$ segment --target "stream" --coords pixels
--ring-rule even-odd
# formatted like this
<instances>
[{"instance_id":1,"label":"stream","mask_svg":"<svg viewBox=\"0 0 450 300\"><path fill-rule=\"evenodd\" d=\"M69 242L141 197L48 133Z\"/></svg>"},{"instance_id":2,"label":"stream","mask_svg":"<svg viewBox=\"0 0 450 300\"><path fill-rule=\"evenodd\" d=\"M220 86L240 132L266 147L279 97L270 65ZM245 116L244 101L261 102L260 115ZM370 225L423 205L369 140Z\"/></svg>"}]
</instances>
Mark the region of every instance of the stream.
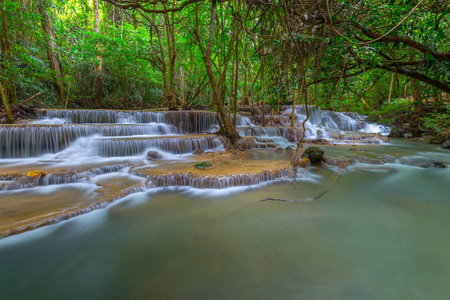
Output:
<instances>
[{"instance_id":1,"label":"stream","mask_svg":"<svg viewBox=\"0 0 450 300\"><path fill-rule=\"evenodd\" d=\"M358 153L378 160L372 163L356 158L352 149L357 140L347 143L336 135L347 137L350 132L382 132L387 130L374 124L354 123L345 117L322 112L309 123L307 138L327 138L331 143L320 146L329 160L353 157L352 163L340 168L331 164L322 168L312 167L299 173L295 181L267 176L248 185L233 181L219 189L206 186L194 187L189 181L159 188L155 177L140 176L139 170L174 170L197 160L191 152L201 149L216 153L224 150L218 137L209 134L216 126L213 116L206 114L186 114L182 117L105 111L102 115L67 111L45 111L37 121L10 127L0 127L0 173L4 188L0 192L0 224L9 231L12 224L36 224L48 217L55 222L0 239L0 299L346 299L447 299L450 292L450 242L448 230L450 226L450 152L437 146L393 139L389 143L373 142L358 144ZM241 159L260 162L288 161L291 154L286 150L276 152L260 145L272 143L283 149L296 142L282 129L262 129L243 116L239 120L240 132L254 139L255 150ZM30 180L22 175L32 170L42 170L49 173L41 180ZM148 150L158 151L162 156L160 162L147 159ZM436 161L446 164L447 168L435 168ZM268 198L284 199L290 201L259 201ZM298 122L302 121L302 112L298 111ZM220 173L214 180L227 176ZM317 201L312 199L323 192ZM219 172L219 167L208 172ZM70 217L60 217L70 212Z\"/></svg>"}]
</instances>

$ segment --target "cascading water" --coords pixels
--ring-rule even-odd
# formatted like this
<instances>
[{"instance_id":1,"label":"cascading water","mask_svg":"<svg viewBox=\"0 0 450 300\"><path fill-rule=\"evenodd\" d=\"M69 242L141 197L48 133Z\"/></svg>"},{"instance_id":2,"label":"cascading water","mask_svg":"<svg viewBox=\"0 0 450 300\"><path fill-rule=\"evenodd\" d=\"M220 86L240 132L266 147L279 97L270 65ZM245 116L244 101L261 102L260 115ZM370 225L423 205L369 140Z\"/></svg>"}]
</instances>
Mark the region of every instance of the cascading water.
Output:
<instances>
[{"instance_id":1,"label":"cascading water","mask_svg":"<svg viewBox=\"0 0 450 300\"><path fill-rule=\"evenodd\" d=\"M365 122L365 117L355 113L351 113L323 111L319 107L313 106L309 106L309 119L304 123L305 129L304 138L309 140L318 139L325 139L335 143L347 143L350 141L356 142L359 137L351 136L346 136L346 131L387 134L389 132L389 128L377 124L373 124ZM303 106L295 106L295 114L294 127L291 127L292 108L289 107L282 111L281 114L273 117L269 115L266 116L266 123L270 124L275 121L281 127L267 127L241 126L237 129L242 136L254 136L258 140L269 141L277 145L282 148L289 146L289 143L296 143L302 137L303 123L307 117L306 108ZM361 136L359 139L365 143L384 143L383 139L371 136L369 141L367 137Z\"/></svg>"},{"instance_id":2,"label":"cascading water","mask_svg":"<svg viewBox=\"0 0 450 300\"><path fill-rule=\"evenodd\" d=\"M37 110L36 113L39 118L45 120L65 120L69 123L76 124L87 124L91 123L98 124L102 123L115 124L134 124L153 123L175 125L180 132L189 133L198 133L210 131L217 123L215 113L211 112L200 112L196 111L182 112L161 112L139 111L123 111L101 110Z\"/></svg>"},{"instance_id":3,"label":"cascading water","mask_svg":"<svg viewBox=\"0 0 450 300\"><path fill-rule=\"evenodd\" d=\"M316 108L311 110L305 133L309 138L325 137L336 142L347 139L351 145L322 145L329 162L322 168L304 168L297 174L295 186L288 179L289 161L293 151L256 150L232 154L211 149L222 145L218 137L212 134L198 134L215 130L215 114L174 112L162 113L153 119L128 112L119 117L117 112L88 113L90 117L74 111L55 117L42 112L42 119L23 125L0 127L0 299L114 298L259 299L298 299L300 294L304 299L400 299L421 298L440 299L450 292L446 279L450 274L447 257L450 250L448 239L449 212L448 189L450 156L448 151L434 146L393 139L389 146L375 145L354 146L356 139L367 138L354 132L342 134L343 128L370 131L385 130L353 114L322 112ZM281 126L262 127L251 123L248 117L237 119L239 134L254 142L254 147L263 148L275 141L297 142L302 133L301 122L306 117L299 107L296 111L295 128L290 128L289 109L273 123ZM211 169L194 167L206 162L212 162ZM209 150L191 154L196 149ZM90 121L84 125L76 121Z\"/></svg>"},{"instance_id":4,"label":"cascading water","mask_svg":"<svg viewBox=\"0 0 450 300\"><path fill-rule=\"evenodd\" d=\"M141 136L146 135L155 136L174 134L178 133L178 129L173 125L152 123L144 125L34 125L6 126L0 127L0 158L8 158L31 157L49 153L56 153L68 147L72 142L81 137L87 137L95 135L108 136Z\"/></svg>"},{"instance_id":5,"label":"cascading water","mask_svg":"<svg viewBox=\"0 0 450 300\"><path fill-rule=\"evenodd\" d=\"M24 193L42 200L38 195L48 193L58 195L84 187L90 191L95 187L101 197L93 203L84 196L77 197L82 201L66 203L64 216L70 216L89 211L96 207L101 207L123 195L159 187L176 186L187 186L199 189L218 189L242 186L253 186L286 177L289 158L289 153L280 161L278 155L274 165L263 158L250 158L251 166L231 157L219 163L221 155L214 157L217 153L224 150L221 138L214 134L218 129L216 113L195 111L167 111L163 112L98 110L36 110L37 119L22 124L0 126L0 189L1 193ZM236 123L239 134L244 137L243 149L287 148L303 137L301 123L306 117L304 109L298 105L295 112L295 127L290 127L291 108L278 115L266 117L266 124L282 124L264 127L253 124L250 117L237 115ZM310 139L321 137L350 142L356 141L354 136L340 136L342 129L374 130L374 126L364 123L358 128L342 113L321 112L319 108L311 108L310 119L306 124L305 136ZM213 162L213 171L193 172L193 164L204 160ZM37 209L37 215L36 224L49 224L62 217L49 219L47 210L45 214ZM147 176L135 178L139 171L135 167L151 168ZM177 173L177 164L181 164L189 162L185 171ZM165 173L152 174L162 168L168 169ZM54 202L56 212L64 207ZM366 144L377 140L364 140ZM0 235L3 229L0 221ZM231 168L234 173L226 173ZM324 123L331 124L328 129ZM49 203L48 210L52 207Z\"/></svg>"},{"instance_id":6,"label":"cascading water","mask_svg":"<svg viewBox=\"0 0 450 300\"><path fill-rule=\"evenodd\" d=\"M97 139L94 144L97 149L97 153L101 156L107 157L120 156L130 156L142 154L147 148L156 148L169 153L179 154L190 153L197 150L206 150L220 147L222 144L216 136L207 136L205 137L194 137L190 138L184 137L179 138L155 139Z\"/></svg>"}]
</instances>

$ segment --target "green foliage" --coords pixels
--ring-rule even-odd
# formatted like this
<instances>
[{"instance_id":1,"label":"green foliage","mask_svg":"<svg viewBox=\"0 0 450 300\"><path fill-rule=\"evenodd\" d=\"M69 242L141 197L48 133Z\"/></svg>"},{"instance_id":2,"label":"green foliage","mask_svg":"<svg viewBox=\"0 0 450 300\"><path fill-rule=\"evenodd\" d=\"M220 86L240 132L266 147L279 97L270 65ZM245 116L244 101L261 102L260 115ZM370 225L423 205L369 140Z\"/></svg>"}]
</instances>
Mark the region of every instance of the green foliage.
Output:
<instances>
[{"instance_id":1,"label":"green foliage","mask_svg":"<svg viewBox=\"0 0 450 300\"><path fill-rule=\"evenodd\" d=\"M212 167L212 164L208 162L201 162L194 164L194 167L201 169L204 169Z\"/></svg>"},{"instance_id":2,"label":"green foliage","mask_svg":"<svg viewBox=\"0 0 450 300\"><path fill-rule=\"evenodd\" d=\"M250 6L241 1L221 1L218 6L212 50L214 77L218 81L220 70L225 70L222 90L224 103L230 103L234 93L234 35L239 31L239 68L238 101L247 95L253 103L263 101L272 108L292 103L294 90L297 94L305 82L310 103L327 109L358 112L374 116L407 112L410 103L400 97L411 94L411 82L407 76L396 74L391 93L393 100L387 105L392 73L379 67L389 60L386 56L407 62L419 59L420 64L411 64L406 68L450 87L450 61L432 56L431 52L419 51L399 42L393 43L378 42L362 43L369 38L361 30L366 29L382 34L395 27L389 35L407 37L438 52L443 52L450 47L448 20L450 9L427 0L405 21L401 22L417 2L403 0L381 1L330 1L334 29L325 24L304 26L296 21L301 19L302 6L315 1L292 1L296 23L301 28L288 28L289 9L281 9L283 2L272 5L262 3ZM169 24L173 30L174 48L169 50L170 37L164 15L142 14L132 9L124 11L104 1L100 1L100 34L94 32L94 15L92 1L70 0L46 0L55 36L56 49L67 94L67 106L77 108L93 107L94 82L100 57L102 61L103 105L110 108L141 108L162 106L164 102L164 75L169 76L169 51L175 52L173 82L175 94L188 105L198 104L209 105L212 92L204 66L201 51L193 32L198 32L203 48L208 43L211 2L207 0L198 6L192 5L169 16ZM0 78L4 82L14 82L20 100L42 91L45 95L38 100L47 107L59 106L53 84L54 74L50 68L38 8L40 1L4 1L12 51L12 63L5 64ZM439 124L445 124L445 114L426 120L427 128L435 128ZM310 16L319 15L325 11L320 4L304 8ZM423 97L436 96L438 89L422 83ZM265 75L263 79L260 69L263 56L265 61ZM159 39L155 27L160 31ZM141 4L147 1L133 1ZM175 5L167 1L169 7ZM160 2L156 7L164 7Z\"/></svg>"},{"instance_id":3,"label":"green foliage","mask_svg":"<svg viewBox=\"0 0 450 300\"><path fill-rule=\"evenodd\" d=\"M446 109L446 113L434 113L424 118L424 122L425 128L432 130L435 132L442 133L440 132L448 131L450 127L450 105L447 105Z\"/></svg>"}]
</instances>

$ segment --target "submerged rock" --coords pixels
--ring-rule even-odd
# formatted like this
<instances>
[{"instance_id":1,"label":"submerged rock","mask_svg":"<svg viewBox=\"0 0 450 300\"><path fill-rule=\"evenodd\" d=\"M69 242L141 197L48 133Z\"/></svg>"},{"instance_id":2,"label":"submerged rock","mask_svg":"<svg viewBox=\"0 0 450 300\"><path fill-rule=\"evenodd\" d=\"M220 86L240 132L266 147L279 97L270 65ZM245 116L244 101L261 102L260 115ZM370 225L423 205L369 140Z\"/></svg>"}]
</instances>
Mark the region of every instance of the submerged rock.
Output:
<instances>
[{"instance_id":1,"label":"submerged rock","mask_svg":"<svg viewBox=\"0 0 450 300\"><path fill-rule=\"evenodd\" d=\"M371 152L368 150L354 147L350 148L347 150L354 152Z\"/></svg>"},{"instance_id":2,"label":"submerged rock","mask_svg":"<svg viewBox=\"0 0 450 300\"><path fill-rule=\"evenodd\" d=\"M325 145L325 144L329 144L329 142L327 140L322 138L317 138L319 139L315 139L311 141L311 143Z\"/></svg>"},{"instance_id":3,"label":"submerged rock","mask_svg":"<svg viewBox=\"0 0 450 300\"><path fill-rule=\"evenodd\" d=\"M203 150L199 149L195 151L191 154L198 155L204 155L206 152Z\"/></svg>"},{"instance_id":4,"label":"submerged rock","mask_svg":"<svg viewBox=\"0 0 450 300\"><path fill-rule=\"evenodd\" d=\"M163 158L161 154L159 152L155 151L148 151L147 154L147 158L148 160L161 159Z\"/></svg>"},{"instance_id":5,"label":"submerged rock","mask_svg":"<svg viewBox=\"0 0 450 300\"><path fill-rule=\"evenodd\" d=\"M307 158L313 163L318 163L326 160L324 157L324 151L318 147L308 147L302 155L302 157Z\"/></svg>"},{"instance_id":6,"label":"submerged rock","mask_svg":"<svg viewBox=\"0 0 450 300\"><path fill-rule=\"evenodd\" d=\"M420 167L425 168L446 168L446 164L442 162L438 161L433 161L435 162L424 163L419 165Z\"/></svg>"},{"instance_id":7,"label":"submerged rock","mask_svg":"<svg viewBox=\"0 0 450 300\"><path fill-rule=\"evenodd\" d=\"M450 149L450 140L449 140L445 141L445 142L441 144L441 148L446 149Z\"/></svg>"}]
</instances>

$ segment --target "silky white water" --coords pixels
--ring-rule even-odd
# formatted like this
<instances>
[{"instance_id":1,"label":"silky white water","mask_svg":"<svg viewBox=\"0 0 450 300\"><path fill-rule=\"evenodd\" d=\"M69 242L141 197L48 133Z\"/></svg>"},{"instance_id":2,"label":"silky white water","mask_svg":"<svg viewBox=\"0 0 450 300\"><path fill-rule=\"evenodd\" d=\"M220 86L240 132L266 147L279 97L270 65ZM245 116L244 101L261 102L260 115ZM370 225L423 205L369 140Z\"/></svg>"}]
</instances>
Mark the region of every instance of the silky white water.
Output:
<instances>
[{"instance_id":1,"label":"silky white water","mask_svg":"<svg viewBox=\"0 0 450 300\"><path fill-rule=\"evenodd\" d=\"M166 165L191 160L194 150L223 151L223 146L217 136L208 135L216 125L214 115L114 112L42 111L41 127L36 124L0 128L2 138L0 171L24 172L44 168L55 171L36 185L14 185L16 178L0 177L0 217L14 219L18 213L7 208L20 207L22 213L41 211L47 214L46 205L72 210L74 203L84 209L82 214L59 223L0 239L0 299L358 299L446 299L450 291L447 281L450 276L450 241L448 237L450 205L450 168L427 168L437 161L450 165L450 152L437 146L394 140L389 144L357 146L372 157L385 159L378 165L357 163L341 169L334 166L306 169L299 172L295 183L284 176L256 176L251 180L239 175L230 178L186 180L186 186L161 187L136 174L140 168L160 168L159 164L147 156L148 151L157 151ZM308 125L309 138L319 138L346 130L384 131L381 127L358 120L360 128L341 114L315 111ZM257 143L265 144L267 139L284 148L295 143L286 140L287 128L259 128L244 117L238 121L240 134L255 137ZM254 151L252 159L289 160L289 153L269 149ZM321 146L329 158L345 158L356 155L349 147ZM127 188L129 195L114 198L112 202L102 202L102 193L113 193ZM299 108L297 126L305 117ZM268 198L282 199L287 201L260 201ZM72 170L70 176L65 176L64 170Z\"/></svg>"}]
</instances>

